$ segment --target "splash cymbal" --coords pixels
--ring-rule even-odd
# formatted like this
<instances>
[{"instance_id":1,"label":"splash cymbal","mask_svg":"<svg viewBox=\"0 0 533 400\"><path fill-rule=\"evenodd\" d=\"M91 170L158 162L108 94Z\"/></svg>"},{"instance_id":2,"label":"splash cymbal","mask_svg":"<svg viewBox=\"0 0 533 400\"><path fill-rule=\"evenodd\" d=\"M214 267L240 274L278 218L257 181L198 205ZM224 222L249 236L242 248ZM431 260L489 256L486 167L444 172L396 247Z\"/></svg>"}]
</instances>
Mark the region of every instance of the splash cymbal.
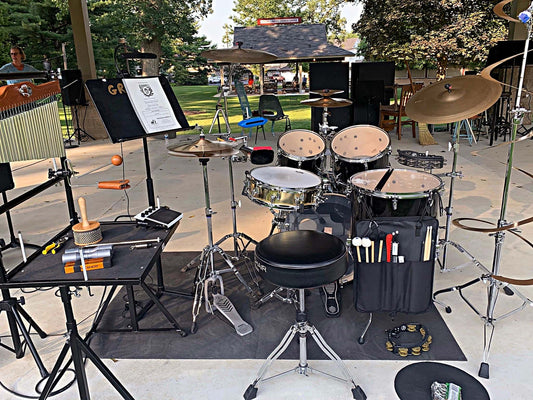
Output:
<instances>
[{"instance_id":1,"label":"splash cymbal","mask_svg":"<svg viewBox=\"0 0 533 400\"><path fill-rule=\"evenodd\" d=\"M167 149L169 154L181 157L200 157L204 158L228 156L238 154L239 150L225 143L212 141L204 138L206 137L200 134L200 139L192 143L185 143L169 146Z\"/></svg>"},{"instance_id":2,"label":"splash cymbal","mask_svg":"<svg viewBox=\"0 0 533 400\"><path fill-rule=\"evenodd\" d=\"M308 93L319 95L323 97L330 97L335 95L340 94L344 92L343 90L323 89L322 90L316 91L311 91Z\"/></svg>"},{"instance_id":3,"label":"splash cymbal","mask_svg":"<svg viewBox=\"0 0 533 400\"><path fill-rule=\"evenodd\" d=\"M479 75L470 75L468 76L460 76L443 80L427 86L415 93L406 104L405 112L409 118L422 123L436 124L456 122L472 117L488 109L498 100L502 92L502 87L500 83L486 79Z\"/></svg>"},{"instance_id":4,"label":"splash cymbal","mask_svg":"<svg viewBox=\"0 0 533 400\"><path fill-rule=\"evenodd\" d=\"M326 97L316 99L309 99L301 101L300 103L311 107L330 108L346 107L352 104L352 101L347 99L340 98Z\"/></svg>"},{"instance_id":5,"label":"splash cymbal","mask_svg":"<svg viewBox=\"0 0 533 400\"><path fill-rule=\"evenodd\" d=\"M271 62L277 59L277 56L271 53L259 50L241 48L243 43L239 42L237 47L222 49L206 50L200 53L201 56L217 62L228 63L257 64Z\"/></svg>"}]
</instances>

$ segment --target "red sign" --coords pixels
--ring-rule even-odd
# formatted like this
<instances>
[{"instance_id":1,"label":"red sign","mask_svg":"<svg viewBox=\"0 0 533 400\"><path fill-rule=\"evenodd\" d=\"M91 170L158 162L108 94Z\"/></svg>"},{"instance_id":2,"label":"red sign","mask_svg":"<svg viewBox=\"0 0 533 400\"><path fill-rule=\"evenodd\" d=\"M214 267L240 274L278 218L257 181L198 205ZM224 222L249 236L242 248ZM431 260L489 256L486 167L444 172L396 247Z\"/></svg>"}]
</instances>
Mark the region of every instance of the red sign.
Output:
<instances>
[{"instance_id":1,"label":"red sign","mask_svg":"<svg viewBox=\"0 0 533 400\"><path fill-rule=\"evenodd\" d=\"M285 17L281 18L259 19L257 19L257 25L268 25L287 24L297 24L302 23L302 18L300 17Z\"/></svg>"}]
</instances>

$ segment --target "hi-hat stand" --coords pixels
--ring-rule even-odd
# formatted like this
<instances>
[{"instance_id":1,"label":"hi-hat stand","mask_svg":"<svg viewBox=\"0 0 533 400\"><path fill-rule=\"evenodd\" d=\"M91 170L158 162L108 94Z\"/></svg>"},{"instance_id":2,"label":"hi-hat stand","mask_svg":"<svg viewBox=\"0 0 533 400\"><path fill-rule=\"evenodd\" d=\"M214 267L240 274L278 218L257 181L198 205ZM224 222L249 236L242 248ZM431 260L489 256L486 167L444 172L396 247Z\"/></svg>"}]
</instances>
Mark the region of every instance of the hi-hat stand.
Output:
<instances>
[{"instance_id":1,"label":"hi-hat stand","mask_svg":"<svg viewBox=\"0 0 533 400\"><path fill-rule=\"evenodd\" d=\"M234 306L224 294L224 289L221 274L227 272L233 272L237 278L244 286L249 294L253 293L253 291L232 262L229 256L213 241L212 220L213 211L210 206L208 175L207 164L210 158L199 158L199 161L202 166L204 187L205 203L205 212L207 225L208 241L208 245L203 249L197 270L194 283L194 300L192 310L192 318L191 333L197 332L197 318L200 312L203 300L205 300L206 312L213 314L216 309L221 312L234 326L238 334L243 336L252 332L253 328L241 318ZM216 251L222 257L228 268L221 270L215 270L214 255ZM209 298L210 294L213 299L212 303Z\"/></svg>"},{"instance_id":2,"label":"hi-hat stand","mask_svg":"<svg viewBox=\"0 0 533 400\"><path fill-rule=\"evenodd\" d=\"M475 264L484 272L482 276L467 283L435 292L434 298L439 294L454 291L458 291L462 298L468 305L484 322L484 333L483 356L478 375L483 378L489 378L489 370L488 357L493 338L496 321L503 319L523 309L528 305L533 306L533 301L520 293L515 287L494 277L499 275L502 253L502 248L505 237L505 230L500 229L494 232L495 246L492 265L492 269L485 268L480 262L471 257ZM532 29L531 17L527 24L527 36L517 92L516 101L512 119L511 136L508 154L507 165L503 189L501 206L499 219L497 223L498 229L509 225L505 218L513 165L514 146L519 126L522 122L524 114L527 110L521 107L520 103L527 60L527 56ZM488 296L485 314L478 310L462 294L461 290L479 282L488 284ZM515 295L522 300L522 304L510 311L500 316L496 317L494 313L499 290L503 290L506 295ZM451 308L447 307L447 312L451 312Z\"/></svg>"}]
</instances>

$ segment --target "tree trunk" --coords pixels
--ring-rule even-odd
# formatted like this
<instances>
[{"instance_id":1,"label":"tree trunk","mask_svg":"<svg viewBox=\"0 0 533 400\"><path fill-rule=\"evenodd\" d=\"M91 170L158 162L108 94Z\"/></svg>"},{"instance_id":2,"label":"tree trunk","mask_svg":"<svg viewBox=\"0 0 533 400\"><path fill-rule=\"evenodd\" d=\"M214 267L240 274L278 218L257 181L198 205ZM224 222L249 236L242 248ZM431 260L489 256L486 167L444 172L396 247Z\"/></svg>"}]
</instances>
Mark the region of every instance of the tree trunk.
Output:
<instances>
[{"instance_id":1,"label":"tree trunk","mask_svg":"<svg viewBox=\"0 0 533 400\"><path fill-rule=\"evenodd\" d=\"M447 68L448 58L446 54L439 53L438 55L437 53L437 63L436 80L439 81L444 80L446 77L446 72Z\"/></svg>"},{"instance_id":2,"label":"tree trunk","mask_svg":"<svg viewBox=\"0 0 533 400\"><path fill-rule=\"evenodd\" d=\"M159 74L160 58L162 54L161 41L155 37L151 40L143 40L142 45L141 51L156 54L157 58L153 59L142 59L142 76L158 76Z\"/></svg>"}]
</instances>

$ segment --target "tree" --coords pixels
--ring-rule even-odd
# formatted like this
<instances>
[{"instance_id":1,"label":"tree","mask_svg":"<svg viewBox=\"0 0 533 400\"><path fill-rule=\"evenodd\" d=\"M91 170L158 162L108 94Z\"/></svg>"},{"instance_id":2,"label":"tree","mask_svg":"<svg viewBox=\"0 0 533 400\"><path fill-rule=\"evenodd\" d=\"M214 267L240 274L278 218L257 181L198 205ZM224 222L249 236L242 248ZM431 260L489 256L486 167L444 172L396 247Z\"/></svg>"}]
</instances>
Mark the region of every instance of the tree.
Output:
<instances>
[{"instance_id":1,"label":"tree","mask_svg":"<svg viewBox=\"0 0 533 400\"><path fill-rule=\"evenodd\" d=\"M249 26L256 25L257 18L292 17L301 17L304 23L320 23L325 24L329 39L342 41L346 33L344 27L346 20L340 16L341 7L347 0L289 0L281 2L278 0L237 0L233 9L234 14L231 18L234 23L238 26Z\"/></svg>"},{"instance_id":2,"label":"tree","mask_svg":"<svg viewBox=\"0 0 533 400\"><path fill-rule=\"evenodd\" d=\"M363 42L359 52L368 60L418 63L425 65L437 63L437 79L444 78L448 62L466 67L478 67L483 65L488 55L489 49L497 42L505 39L506 35L505 21L494 14L492 10L494 5L492 1L482 0L385 0L381 1L369 0L357 0L364 5L360 20L352 25L354 32L360 34Z\"/></svg>"},{"instance_id":3,"label":"tree","mask_svg":"<svg viewBox=\"0 0 533 400\"><path fill-rule=\"evenodd\" d=\"M112 49L116 46L118 38L122 37L126 38L131 46L139 46L142 51L157 54L157 60L143 60L143 75L159 75L160 63L160 58L164 56L169 59L173 54L163 54L164 43L169 43L168 49L172 48L172 43L188 43L194 40L194 36L197 32L197 20L206 16L211 10L212 0L115 0L111 2L107 0L94 0L89 2L90 7L91 27ZM108 36L113 32L114 38Z\"/></svg>"},{"instance_id":4,"label":"tree","mask_svg":"<svg viewBox=\"0 0 533 400\"><path fill-rule=\"evenodd\" d=\"M38 69L43 69L42 61L46 58L61 58L61 43L67 41L71 34L68 21L54 0L0 0L0 53L4 58L5 62L9 62L8 50L11 45L19 45L23 47L27 56L26 62ZM55 66L59 66L59 62Z\"/></svg>"}]
</instances>

